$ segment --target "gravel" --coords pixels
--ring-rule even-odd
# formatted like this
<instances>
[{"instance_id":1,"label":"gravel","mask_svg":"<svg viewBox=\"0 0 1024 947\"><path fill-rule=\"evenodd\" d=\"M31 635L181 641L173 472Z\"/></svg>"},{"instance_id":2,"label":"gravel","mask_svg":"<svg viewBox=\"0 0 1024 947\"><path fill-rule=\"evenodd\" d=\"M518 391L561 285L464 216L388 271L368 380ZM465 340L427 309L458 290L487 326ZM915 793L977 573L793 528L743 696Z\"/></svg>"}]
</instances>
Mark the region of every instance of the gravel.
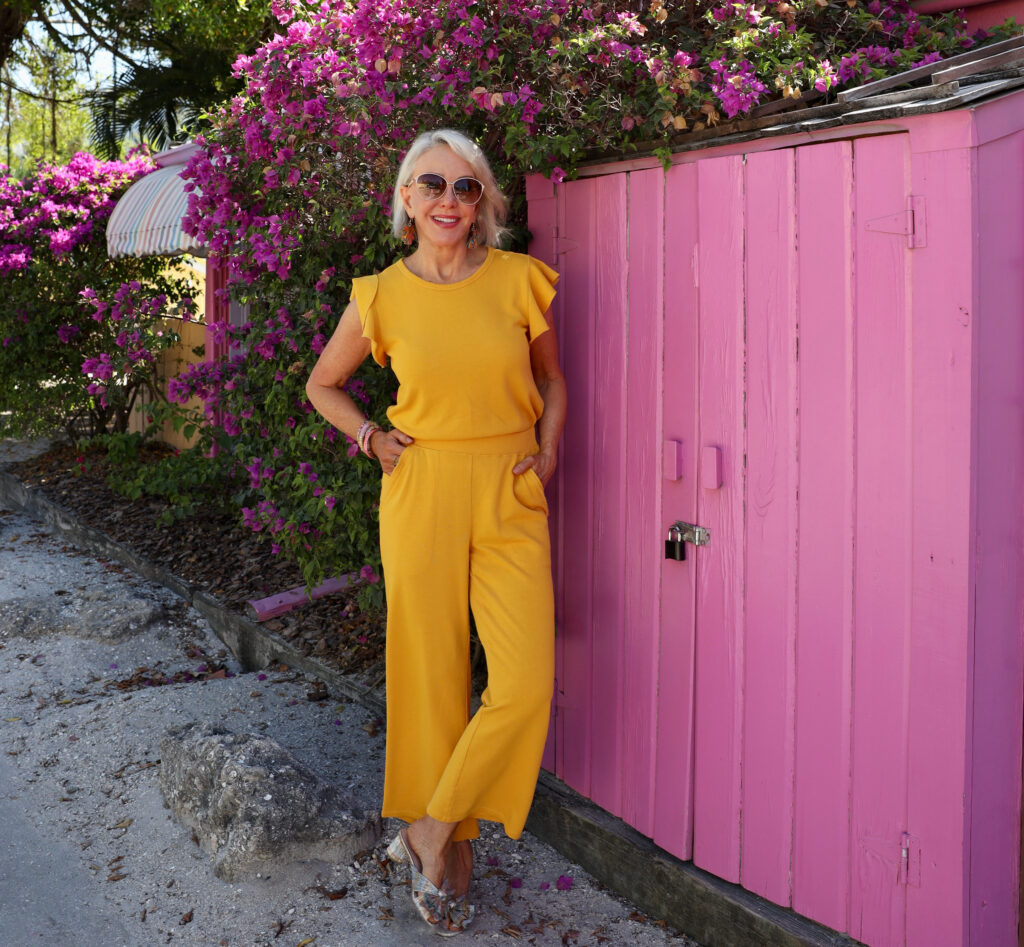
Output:
<instances>
[{"instance_id":1,"label":"gravel","mask_svg":"<svg viewBox=\"0 0 1024 947\"><path fill-rule=\"evenodd\" d=\"M282 666L246 674L209 630L201 616L167 590L78 551L23 515L0 508L0 814L9 844L0 848L0 930L4 944L148 947L159 944L315 947L438 944L414 913L402 877L392 877L383 859L384 842L350 862L298 861L248 883L226 883L213 875L212 861L164 805L158 784L160 739L170 728L205 719L239 733L269 735L317 774L340 785L368 808L376 805L382 790L384 723L359 703L327 696L318 681ZM581 869L529 834L514 842L487 823L476 851L475 892L480 911L474 925L455 942L513 942L542 945L696 945L605 890ZM117 633L106 634L95 618L99 601ZM400 823L385 819L385 841Z\"/></svg>"}]
</instances>

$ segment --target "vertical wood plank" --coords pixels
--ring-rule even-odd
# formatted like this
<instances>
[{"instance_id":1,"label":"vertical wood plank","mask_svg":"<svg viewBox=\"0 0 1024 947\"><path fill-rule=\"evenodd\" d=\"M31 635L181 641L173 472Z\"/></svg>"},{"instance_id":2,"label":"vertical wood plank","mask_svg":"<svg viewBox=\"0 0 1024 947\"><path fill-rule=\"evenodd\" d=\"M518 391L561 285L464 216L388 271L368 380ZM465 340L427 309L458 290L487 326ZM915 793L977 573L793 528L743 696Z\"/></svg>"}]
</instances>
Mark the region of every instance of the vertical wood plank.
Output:
<instances>
[{"instance_id":1,"label":"vertical wood plank","mask_svg":"<svg viewBox=\"0 0 1024 947\"><path fill-rule=\"evenodd\" d=\"M661 538L674 521L699 522L697 512L697 294L695 265L697 245L697 165L675 165L665 175L663 401L663 438L683 443L683 476L678 482L664 481L660 516ZM661 607L657 693L657 735L654 787L655 797L654 842L683 860L692 857L693 815L693 741L696 560L705 550L691 550L685 563L661 560Z\"/></svg>"},{"instance_id":2,"label":"vertical wood plank","mask_svg":"<svg viewBox=\"0 0 1024 947\"><path fill-rule=\"evenodd\" d=\"M664 172L661 168L631 173L628 177L628 340L626 430L619 450L626 455L629 488L625 495L625 530L621 541L625 552L625 620L623 625L622 758L622 818L648 837L654 835L654 763L657 710L658 627L661 562L664 553L659 518L662 477L661 452L662 406L661 402L663 305Z\"/></svg>"},{"instance_id":3,"label":"vertical wood plank","mask_svg":"<svg viewBox=\"0 0 1024 947\"><path fill-rule=\"evenodd\" d=\"M556 772L565 782L586 796L590 796L591 712L591 658L594 649L592 584L593 566L593 440L594 354L597 302L593 273L597 264L596 181L587 179L563 184L559 190L559 234L577 243L576 249L558 256L560 309L563 321L560 341L567 387L568 411L559 476L559 511L562 535L575 537L571 554L560 557L559 596L563 608L557 644Z\"/></svg>"},{"instance_id":4,"label":"vertical wood plank","mask_svg":"<svg viewBox=\"0 0 1024 947\"><path fill-rule=\"evenodd\" d=\"M972 535L976 548L973 566L973 678L969 796L970 827L970 943L1012 945L1018 920L1017 890L1020 852L1022 700L1024 688L1021 624L1024 613L1024 439L1024 374L1022 370L1024 294L1020 276L1024 265L1024 237L1020 210L1024 205L1024 135L1020 132L982 146L978 154L979 210L975 232L978 236L978 305L972 318L977 348L973 369L976 389L976 436L972 458L975 519ZM1013 100L1020 110L1019 94Z\"/></svg>"},{"instance_id":5,"label":"vertical wood plank","mask_svg":"<svg viewBox=\"0 0 1024 947\"><path fill-rule=\"evenodd\" d=\"M853 788L851 805L852 867L850 934L879 947L904 943L905 889L899 883L901 834L906 826L907 759L907 695L909 628L911 478L909 448L910 427L908 268L906 238L902 235L867 230L867 223L903 210L909 191L907 135L893 135L858 139L854 146L855 213L855 297L856 485L852 756Z\"/></svg>"},{"instance_id":6,"label":"vertical wood plank","mask_svg":"<svg viewBox=\"0 0 1024 947\"><path fill-rule=\"evenodd\" d=\"M694 862L727 881L739 881L739 868L744 636L744 525L745 451L744 434L743 157L708 158L698 164L699 298L699 449L712 445L721 451L723 484L717 489L698 487L698 523L710 529L712 543L693 552L697 563L696 678L694 792Z\"/></svg>"},{"instance_id":7,"label":"vertical wood plank","mask_svg":"<svg viewBox=\"0 0 1024 947\"><path fill-rule=\"evenodd\" d=\"M963 857L968 848L964 815L970 667L968 640L970 625L968 573L971 545L971 341L974 307L972 233L978 232L973 219L972 152L961 148L912 155L913 193L941 212L926 214L927 245L910 253L913 276L912 377L912 591L908 763L908 832L920 841L920 883L907 886L907 943L968 942ZM985 937L973 942L996 945L999 940Z\"/></svg>"},{"instance_id":8,"label":"vertical wood plank","mask_svg":"<svg viewBox=\"0 0 1024 947\"><path fill-rule=\"evenodd\" d=\"M792 148L749 155L745 167L746 419L746 636L744 641L742 831L742 886L784 906L790 903L790 864L793 810L793 729L795 634L796 478L796 383L794 156Z\"/></svg>"},{"instance_id":9,"label":"vertical wood plank","mask_svg":"<svg viewBox=\"0 0 1024 947\"><path fill-rule=\"evenodd\" d=\"M589 532L593 542L592 617L591 745L590 749L591 799L618 816L621 812L622 758L623 732L622 727L624 576L624 538L626 495L626 452L623 448L626 416L626 353L627 349L626 302L626 174L617 174L596 179L595 185L594 330L593 394L592 399L593 517Z\"/></svg>"},{"instance_id":10,"label":"vertical wood plank","mask_svg":"<svg viewBox=\"0 0 1024 947\"><path fill-rule=\"evenodd\" d=\"M853 454L852 145L847 141L797 148L797 172L799 323L799 500L795 763L792 907L803 914L841 931L846 928L849 878L850 736L853 558Z\"/></svg>"},{"instance_id":11,"label":"vertical wood plank","mask_svg":"<svg viewBox=\"0 0 1024 947\"><path fill-rule=\"evenodd\" d=\"M555 238L557 223L556 191L553 183L539 175L528 175L525 184L528 207L528 224L531 235L529 250L531 255L556 268ZM560 498L563 478L559 477L548 488L550 510L549 523L555 596L555 615L556 627L563 625L564 607L561 595L562 585L560 581L562 549L559 527L562 504ZM552 699L552 713L549 724L548 738L542 760L542 767L553 772L557 769L555 744L557 709L557 689ZM562 326L561 305L562 299L559 293L553 305L554 328L560 340ZM556 635L556 668L560 663L561 637ZM559 459L562 466L564 445L560 445Z\"/></svg>"}]
</instances>

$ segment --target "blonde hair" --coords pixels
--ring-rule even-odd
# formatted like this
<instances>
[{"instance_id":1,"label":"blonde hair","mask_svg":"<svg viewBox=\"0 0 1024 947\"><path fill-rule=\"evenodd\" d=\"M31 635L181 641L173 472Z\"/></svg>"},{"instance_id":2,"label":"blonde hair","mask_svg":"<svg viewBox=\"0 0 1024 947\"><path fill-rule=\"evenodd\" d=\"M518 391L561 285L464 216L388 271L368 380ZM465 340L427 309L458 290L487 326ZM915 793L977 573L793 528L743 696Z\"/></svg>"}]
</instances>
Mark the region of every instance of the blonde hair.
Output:
<instances>
[{"instance_id":1,"label":"blonde hair","mask_svg":"<svg viewBox=\"0 0 1024 947\"><path fill-rule=\"evenodd\" d=\"M470 165L474 175L484 186L483 196L477 207L476 223L481 243L498 248L508 229L504 227L507 211L507 201L497 184L486 157L478 145L463 133L450 129L438 129L422 133L415 139L402 161L398 171L392 202L392 230L394 235L400 238L403 230L410 219L403 204L399 186L411 183L412 170L422 155L430 149L444 144Z\"/></svg>"}]
</instances>

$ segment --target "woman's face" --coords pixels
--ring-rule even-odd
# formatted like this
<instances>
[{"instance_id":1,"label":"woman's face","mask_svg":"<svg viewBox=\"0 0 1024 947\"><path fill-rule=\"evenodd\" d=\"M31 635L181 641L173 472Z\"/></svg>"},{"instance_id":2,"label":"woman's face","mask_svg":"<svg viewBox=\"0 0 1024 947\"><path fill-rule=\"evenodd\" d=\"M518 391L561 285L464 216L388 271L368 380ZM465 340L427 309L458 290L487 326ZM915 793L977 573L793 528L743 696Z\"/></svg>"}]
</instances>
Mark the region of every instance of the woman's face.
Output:
<instances>
[{"instance_id":1,"label":"woman's face","mask_svg":"<svg viewBox=\"0 0 1024 947\"><path fill-rule=\"evenodd\" d=\"M456 200L450 185L443 196L435 200L425 199L414 183L401 188L402 199L407 214L415 221L418 240L442 248L465 245L470 227L476 219L479 205L468 205ZM429 172L439 174L450 183L461 177L476 177L472 166L445 145L438 145L425 152L415 164L411 177L413 182L418 175Z\"/></svg>"}]
</instances>

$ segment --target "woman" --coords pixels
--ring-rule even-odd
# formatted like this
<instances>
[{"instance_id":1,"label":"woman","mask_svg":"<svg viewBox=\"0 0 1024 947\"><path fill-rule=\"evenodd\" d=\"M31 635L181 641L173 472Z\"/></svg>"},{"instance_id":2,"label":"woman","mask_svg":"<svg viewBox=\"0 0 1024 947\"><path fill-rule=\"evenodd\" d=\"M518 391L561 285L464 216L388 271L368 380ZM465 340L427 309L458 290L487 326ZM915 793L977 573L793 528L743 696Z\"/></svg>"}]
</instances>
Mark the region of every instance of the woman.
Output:
<instances>
[{"instance_id":1,"label":"woman","mask_svg":"<svg viewBox=\"0 0 1024 947\"><path fill-rule=\"evenodd\" d=\"M393 205L393 231L416 250L377 275L355 279L352 299L310 377L306 392L319 412L381 463L380 535L383 569L387 585L387 738L383 813L409 822L388 847L391 860L409 863L415 907L436 932L448 935L460 932L474 916L469 894L478 817L501 822L512 839L520 836L534 791L547 730L553 682L553 604L545 486L552 476L566 411L566 396L549 309L558 275L538 260L498 249L506 204L481 149L459 132L440 130L419 135L401 164ZM389 356L400 385L387 432L366 420L342 386L369 353L383 366ZM487 658L488 682L479 711L470 720L469 609Z\"/></svg>"}]
</instances>

